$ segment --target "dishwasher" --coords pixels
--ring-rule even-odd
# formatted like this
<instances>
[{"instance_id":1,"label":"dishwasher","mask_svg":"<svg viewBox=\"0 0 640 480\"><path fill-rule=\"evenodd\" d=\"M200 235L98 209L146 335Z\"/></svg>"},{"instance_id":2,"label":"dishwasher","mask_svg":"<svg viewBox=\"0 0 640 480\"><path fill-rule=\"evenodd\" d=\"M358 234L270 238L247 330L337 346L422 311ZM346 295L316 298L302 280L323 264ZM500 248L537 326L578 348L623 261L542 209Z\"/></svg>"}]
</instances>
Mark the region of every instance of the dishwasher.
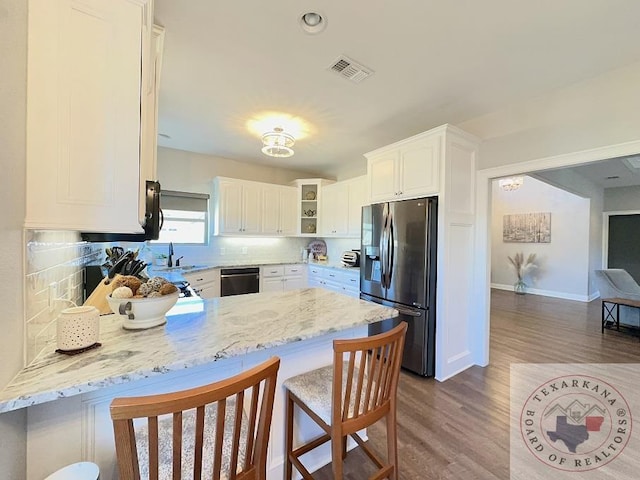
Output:
<instances>
[{"instance_id":1,"label":"dishwasher","mask_svg":"<svg viewBox=\"0 0 640 480\"><path fill-rule=\"evenodd\" d=\"M228 296L255 293L259 292L259 267L248 267L246 268L231 268L221 269L220 280L221 291L220 293L221 297Z\"/></svg>"}]
</instances>

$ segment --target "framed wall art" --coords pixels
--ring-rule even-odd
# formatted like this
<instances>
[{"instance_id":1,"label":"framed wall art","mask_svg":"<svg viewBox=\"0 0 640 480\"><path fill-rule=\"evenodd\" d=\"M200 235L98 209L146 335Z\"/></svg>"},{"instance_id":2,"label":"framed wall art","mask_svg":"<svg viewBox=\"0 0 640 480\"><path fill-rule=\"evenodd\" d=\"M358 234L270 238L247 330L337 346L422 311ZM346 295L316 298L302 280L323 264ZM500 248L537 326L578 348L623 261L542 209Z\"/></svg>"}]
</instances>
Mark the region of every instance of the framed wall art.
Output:
<instances>
[{"instance_id":1,"label":"framed wall art","mask_svg":"<svg viewBox=\"0 0 640 480\"><path fill-rule=\"evenodd\" d=\"M503 241L509 243L550 243L551 239L551 212L544 212L542 213L510 214L503 216Z\"/></svg>"}]
</instances>

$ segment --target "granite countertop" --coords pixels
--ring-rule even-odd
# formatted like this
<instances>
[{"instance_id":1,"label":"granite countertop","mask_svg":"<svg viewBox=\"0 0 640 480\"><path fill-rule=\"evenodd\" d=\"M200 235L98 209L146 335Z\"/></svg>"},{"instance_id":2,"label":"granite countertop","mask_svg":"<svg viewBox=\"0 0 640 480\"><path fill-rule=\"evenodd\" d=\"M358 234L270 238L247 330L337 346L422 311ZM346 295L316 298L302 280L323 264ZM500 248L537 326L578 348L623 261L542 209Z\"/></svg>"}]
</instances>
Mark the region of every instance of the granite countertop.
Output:
<instances>
[{"instance_id":1,"label":"granite countertop","mask_svg":"<svg viewBox=\"0 0 640 480\"><path fill-rule=\"evenodd\" d=\"M312 266L318 266L324 268L336 269L337 270L353 272L359 272L361 268L357 267L350 267L340 264L342 263L324 262L312 262L307 265Z\"/></svg>"},{"instance_id":2,"label":"granite countertop","mask_svg":"<svg viewBox=\"0 0 640 480\"><path fill-rule=\"evenodd\" d=\"M55 353L56 344L51 344L28 366L20 372L0 393L0 413L165 373L308 339L397 316L398 312L391 308L360 300L319 288L308 288L284 292L251 294L204 300L192 297L181 299L167 315L168 323L163 326L137 331L123 330L120 316L108 315L101 317L100 334L101 347L73 356Z\"/></svg>"}]
</instances>

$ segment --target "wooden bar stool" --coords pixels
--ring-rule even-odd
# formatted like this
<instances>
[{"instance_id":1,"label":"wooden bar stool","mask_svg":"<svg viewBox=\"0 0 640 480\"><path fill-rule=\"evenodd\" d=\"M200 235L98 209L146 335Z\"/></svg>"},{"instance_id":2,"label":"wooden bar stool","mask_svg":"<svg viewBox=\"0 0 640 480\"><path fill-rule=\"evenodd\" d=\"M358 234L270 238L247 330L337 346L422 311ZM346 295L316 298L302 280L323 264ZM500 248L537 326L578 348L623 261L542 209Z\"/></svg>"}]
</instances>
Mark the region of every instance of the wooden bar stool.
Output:
<instances>
[{"instance_id":1,"label":"wooden bar stool","mask_svg":"<svg viewBox=\"0 0 640 480\"><path fill-rule=\"evenodd\" d=\"M120 480L138 480L142 477L150 480L191 478L195 479L266 480L266 460L277 374L280 362L279 358L274 357L260 365L233 377L201 387L159 395L117 398L112 401L110 408L113 423ZM147 417L147 422L134 420Z\"/></svg>"},{"instance_id":2,"label":"wooden bar stool","mask_svg":"<svg viewBox=\"0 0 640 480\"><path fill-rule=\"evenodd\" d=\"M402 322L396 328L382 334L358 339L333 341L334 357L333 365L292 377L284 382L287 394L285 445L285 480L292 480L292 466L296 467L305 479L313 479L312 475L302 464L298 457L331 440L332 456L332 467L335 480L343 480L343 460L346 456L347 434L352 437L379 469L370 479L384 479L398 480L396 410L396 394L407 326L406 322ZM294 404L302 409L324 430L325 434L293 450L293 434ZM386 418L387 436L387 463L380 460L356 432L373 424L382 418Z\"/></svg>"}]
</instances>

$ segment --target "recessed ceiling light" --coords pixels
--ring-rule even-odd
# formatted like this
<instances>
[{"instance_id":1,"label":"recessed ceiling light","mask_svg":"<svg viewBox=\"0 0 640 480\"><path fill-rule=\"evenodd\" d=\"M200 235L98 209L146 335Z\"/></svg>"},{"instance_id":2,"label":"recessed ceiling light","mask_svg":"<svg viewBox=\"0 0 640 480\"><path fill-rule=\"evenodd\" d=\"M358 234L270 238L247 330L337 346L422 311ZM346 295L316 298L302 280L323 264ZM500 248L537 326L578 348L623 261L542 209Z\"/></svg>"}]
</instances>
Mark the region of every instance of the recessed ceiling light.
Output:
<instances>
[{"instance_id":1,"label":"recessed ceiling light","mask_svg":"<svg viewBox=\"0 0 640 480\"><path fill-rule=\"evenodd\" d=\"M299 21L301 28L306 32L310 34L317 34L321 32L326 28L327 22L326 18L321 14L317 12L308 12L300 15Z\"/></svg>"}]
</instances>

